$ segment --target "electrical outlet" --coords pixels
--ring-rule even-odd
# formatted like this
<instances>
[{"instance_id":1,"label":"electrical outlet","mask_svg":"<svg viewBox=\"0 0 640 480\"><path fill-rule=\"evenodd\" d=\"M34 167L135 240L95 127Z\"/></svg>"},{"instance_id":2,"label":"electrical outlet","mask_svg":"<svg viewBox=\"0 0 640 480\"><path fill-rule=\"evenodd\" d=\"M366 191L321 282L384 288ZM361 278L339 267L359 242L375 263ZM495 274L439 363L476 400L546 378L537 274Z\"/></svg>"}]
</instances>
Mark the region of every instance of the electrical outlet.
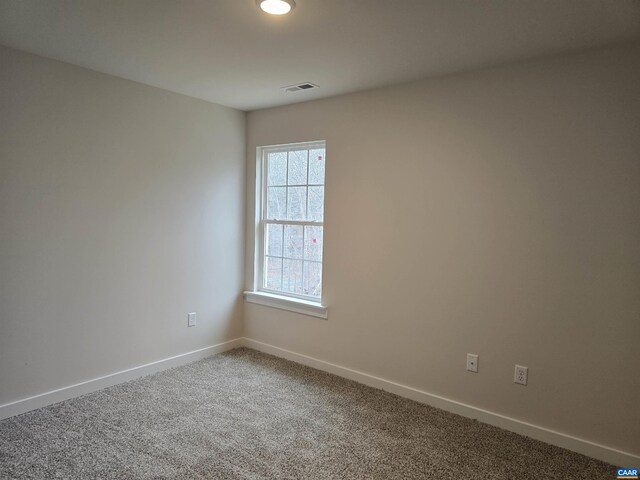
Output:
<instances>
[{"instance_id":1,"label":"electrical outlet","mask_svg":"<svg viewBox=\"0 0 640 480\"><path fill-rule=\"evenodd\" d=\"M466 369L469 371L476 373L478 372L478 355L469 353L467 355Z\"/></svg>"},{"instance_id":2,"label":"electrical outlet","mask_svg":"<svg viewBox=\"0 0 640 480\"><path fill-rule=\"evenodd\" d=\"M188 327L192 327L196 326L196 312L191 312L193 313L188 313Z\"/></svg>"},{"instance_id":3,"label":"electrical outlet","mask_svg":"<svg viewBox=\"0 0 640 480\"><path fill-rule=\"evenodd\" d=\"M527 385L528 379L528 367L522 366L516 364L515 367L514 379L514 383L520 384L523 385Z\"/></svg>"}]
</instances>

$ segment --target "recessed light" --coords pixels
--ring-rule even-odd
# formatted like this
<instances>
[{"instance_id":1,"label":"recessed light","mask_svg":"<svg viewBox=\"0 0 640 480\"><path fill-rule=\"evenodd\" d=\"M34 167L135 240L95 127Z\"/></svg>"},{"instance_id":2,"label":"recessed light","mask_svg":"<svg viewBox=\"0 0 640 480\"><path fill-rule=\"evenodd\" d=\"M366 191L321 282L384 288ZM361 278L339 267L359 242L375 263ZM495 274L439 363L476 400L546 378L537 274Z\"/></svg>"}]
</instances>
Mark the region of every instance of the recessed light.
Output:
<instances>
[{"instance_id":1,"label":"recessed light","mask_svg":"<svg viewBox=\"0 0 640 480\"><path fill-rule=\"evenodd\" d=\"M265 12L274 15L283 15L289 13L296 5L294 0L256 0L257 5Z\"/></svg>"}]
</instances>

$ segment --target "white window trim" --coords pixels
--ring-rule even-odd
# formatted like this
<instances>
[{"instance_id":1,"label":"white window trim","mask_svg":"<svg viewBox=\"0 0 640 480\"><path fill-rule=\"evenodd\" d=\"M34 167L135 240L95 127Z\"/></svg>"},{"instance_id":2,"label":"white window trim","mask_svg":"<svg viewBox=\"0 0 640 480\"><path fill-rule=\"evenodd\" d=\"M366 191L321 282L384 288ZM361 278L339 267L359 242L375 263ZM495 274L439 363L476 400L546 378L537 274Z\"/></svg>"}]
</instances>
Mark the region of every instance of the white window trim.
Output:
<instances>
[{"instance_id":1,"label":"white window trim","mask_svg":"<svg viewBox=\"0 0 640 480\"><path fill-rule=\"evenodd\" d=\"M264 235L264 226L266 222L263 220L266 208L266 164L264 160L266 152L274 150L279 151L290 151L298 149L302 146L306 149L317 147L326 148L326 141L312 141L281 145L260 146L256 150L255 240L254 263L254 279L253 290L244 292L244 299L248 302L320 318L328 319L328 307L324 305L323 299L291 293L285 293L268 290L263 287ZM307 225L324 225L325 222L277 220L269 220L269 223L281 223ZM324 297L324 279L322 297Z\"/></svg>"},{"instance_id":2,"label":"white window trim","mask_svg":"<svg viewBox=\"0 0 640 480\"><path fill-rule=\"evenodd\" d=\"M320 303L305 300L297 298L283 296L260 291L245 291L244 294L246 301L256 304L294 312L310 316L326 319L328 318L328 308Z\"/></svg>"}]
</instances>

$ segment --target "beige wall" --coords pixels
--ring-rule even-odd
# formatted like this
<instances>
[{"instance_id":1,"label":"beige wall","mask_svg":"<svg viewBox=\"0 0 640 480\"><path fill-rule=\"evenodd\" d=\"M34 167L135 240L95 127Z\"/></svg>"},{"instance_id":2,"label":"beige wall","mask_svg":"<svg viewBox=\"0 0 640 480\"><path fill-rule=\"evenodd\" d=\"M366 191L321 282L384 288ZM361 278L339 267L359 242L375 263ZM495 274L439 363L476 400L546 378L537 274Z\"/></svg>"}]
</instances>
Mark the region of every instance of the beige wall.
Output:
<instances>
[{"instance_id":1,"label":"beige wall","mask_svg":"<svg viewBox=\"0 0 640 480\"><path fill-rule=\"evenodd\" d=\"M241 335L244 235L245 113L69 65L0 47L0 404L228 340ZM199 326L188 329L186 314L196 310Z\"/></svg>"},{"instance_id":2,"label":"beige wall","mask_svg":"<svg viewBox=\"0 0 640 480\"><path fill-rule=\"evenodd\" d=\"M252 113L248 116L247 229L252 236L255 147L261 145L326 138L328 151L325 253L325 297L330 309L327 321L250 304L245 305L245 336L606 445L640 455L640 352L640 46L635 45L527 63ZM242 282L244 233L245 117L241 112L94 72L0 47L0 404L231 339L242 334ZM512 384L513 363L530 366L530 386ZM463 370L467 351L480 354L480 374ZM186 312L197 310L199 326L186 328ZM251 284L252 241L247 244L247 286Z\"/></svg>"},{"instance_id":3,"label":"beige wall","mask_svg":"<svg viewBox=\"0 0 640 480\"><path fill-rule=\"evenodd\" d=\"M254 193L255 146L321 139L327 140L325 263L325 295L330 314L327 321L251 304L245 305L245 335L251 338L638 455L640 451L640 173L640 46L636 45L530 62L318 101L253 112L248 115L248 193ZM512 383L515 362L530 367L527 388ZM464 368L466 352L480 354L480 374L467 373ZM252 197L248 202L248 239L252 238L254 213ZM251 285L252 241L247 246L247 288Z\"/></svg>"}]
</instances>

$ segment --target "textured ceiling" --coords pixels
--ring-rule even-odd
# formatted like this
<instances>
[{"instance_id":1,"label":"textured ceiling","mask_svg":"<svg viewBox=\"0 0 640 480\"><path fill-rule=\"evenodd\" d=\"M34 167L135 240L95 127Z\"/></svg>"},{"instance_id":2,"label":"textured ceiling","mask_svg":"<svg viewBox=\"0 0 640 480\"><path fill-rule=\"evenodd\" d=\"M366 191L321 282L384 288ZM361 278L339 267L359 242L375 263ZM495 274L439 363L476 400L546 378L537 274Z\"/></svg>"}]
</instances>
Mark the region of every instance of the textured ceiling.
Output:
<instances>
[{"instance_id":1,"label":"textured ceiling","mask_svg":"<svg viewBox=\"0 0 640 480\"><path fill-rule=\"evenodd\" d=\"M263 14L252 0L0 0L0 40L1 44L232 107L250 110L329 96L538 56L640 39L640 0L297 0L297 6L289 16L274 17ZM320 89L286 94L279 87L307 81L320 85Z\"/></svg>"}]
</instances>

